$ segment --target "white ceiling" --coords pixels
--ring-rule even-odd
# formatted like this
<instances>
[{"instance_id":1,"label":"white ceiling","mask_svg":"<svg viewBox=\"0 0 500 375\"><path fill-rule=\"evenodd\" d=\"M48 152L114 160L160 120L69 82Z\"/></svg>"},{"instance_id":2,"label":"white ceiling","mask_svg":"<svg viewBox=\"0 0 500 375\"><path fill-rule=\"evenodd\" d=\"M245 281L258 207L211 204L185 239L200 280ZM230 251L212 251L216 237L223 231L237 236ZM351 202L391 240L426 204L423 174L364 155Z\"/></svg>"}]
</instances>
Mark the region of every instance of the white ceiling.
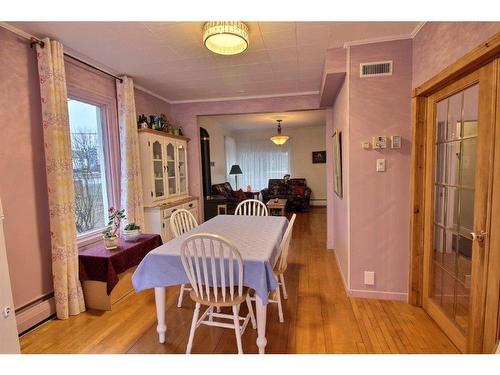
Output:
<instances>
[{"instance_id":1,"label":"white ceiling","mask_svg":"<svg viewBox=\"0 0 500 375\"><path fill-rule=\"evenodd\" d=\"M217 55L204 48L202 41L202 22L9 22L13 26L38 37L48 36L62 42L67 49L114 72L132 76L136 83L172 101L183 101L244 96L275 95L318 91L320 87L326 50L330 48L343 46L344 42L376 38L409 35L419 26L419 22L247 22L250 32L250 46L243 54L232 56Z\"/></svg>"},{"instance_id":2,"label":"white ceiling","mask_svg":"<svg viewBox=\"0 0 500 375\"><path fill-rule=\"evenodd\" d=\"M229 115L199 116L199 122L200 126L217 125L227 130L234 131L242 131L264 129L277 129L277 119L282 119L282 129L284 134L286 134L286 129L295 127L316 126L326 126L325 114L324 110L310 110L308 111L293 111L278 113L267 113L251 114Z\"/></svg>"}]
</instances>

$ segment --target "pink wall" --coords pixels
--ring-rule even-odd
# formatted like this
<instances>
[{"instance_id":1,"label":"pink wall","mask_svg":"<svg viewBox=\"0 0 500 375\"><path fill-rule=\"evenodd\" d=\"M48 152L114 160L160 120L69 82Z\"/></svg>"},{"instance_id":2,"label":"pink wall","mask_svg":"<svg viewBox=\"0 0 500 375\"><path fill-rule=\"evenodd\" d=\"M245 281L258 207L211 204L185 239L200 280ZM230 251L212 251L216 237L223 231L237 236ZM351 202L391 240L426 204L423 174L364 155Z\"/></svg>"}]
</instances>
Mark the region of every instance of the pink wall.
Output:
<instances>
[{"instance_id":1,"label":"pink wall","mask_svg":"<svg viewBox=\"0 0 500 375\"><path fill-rule=\"evenodd\" d=\"M500 31L500 22L427 22L418 33L413 40L413 80L412 87L417 87L429 79L492 36Z\"/></svg>"},{"instance_id":2,"label":"pink wall","mask_svg":"<svg viewBox=\"0 0 500 375\"><path fill-rule=\"evenodd\" d=\"M25 40L0 27L0 116L2 120L2 135L0 139L0 191L5 213L5 236L8 260L15 308L19 308L52 291L51 260L48 208L41 115L40 98L36 54Z\"/></svg>"},{"instance_id":3,"label":"pink wall","mask_svg":"<svg viewBox=\"0 0 500 375\"><path fill-rule=\"evenodd\" d=\"M201 176L201 162L199 136L199 130L197 116L204 115L239 114L251 113L282 112L294 110L318 109L319 95L302 95L300 96L294 96L265 98L210 102L200 102L177 104L172 105L172 117L175 123L181 125L185 135L191 138L188 147L189 159L188 157L189 179L189 193L194 196L202 197Z\"/></svg>"},{"instance_id":4,"label":"pink wall","mask_svg":"<svg viewBox=\"0 0 500 375\"><path fill-rule=\"evenodd\" d=\"M350 196L350 275L351 289L355 295L374 295L385 297L405 299L407 294L409 243L409 182L411 143L411 112L412 40L401 40L358 46L351 46L350 51L350 67L349 88L350 104L349 154ZM377 135L387 136L400 135L403 139L403 147L398 150L362 150L361 141L366 141ZM393 60L393 74L389 76L365 78L359 78L359 65L363 62L380 61ZM364 271L375 271L375 286L366 286L363 281ZM386 160L386 172L376 172L376 161L379 157Z\"/></svg>"},{"instance_id":5,"label":"pink wall","mask_svg":"<svg viewBox=\"0 0 500 375\"><path fill-rule=\"evenodd\" d=\"M135 91L135 96L136 112L137 116L144 114L147 116L155 114L158 115L164 113L170 121L171 113L171 105L163 100L156 97L136 88Z\"/></svg>"}]
</instances>

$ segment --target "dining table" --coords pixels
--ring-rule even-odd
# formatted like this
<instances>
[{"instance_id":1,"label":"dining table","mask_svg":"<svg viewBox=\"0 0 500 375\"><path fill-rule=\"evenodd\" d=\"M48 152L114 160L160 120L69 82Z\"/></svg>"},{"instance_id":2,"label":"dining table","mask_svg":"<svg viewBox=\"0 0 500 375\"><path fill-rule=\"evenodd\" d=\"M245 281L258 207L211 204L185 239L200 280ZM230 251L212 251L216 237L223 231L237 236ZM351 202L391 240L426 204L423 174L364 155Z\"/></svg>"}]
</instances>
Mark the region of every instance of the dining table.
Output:
<instances>
[{"instance_id":1,"label":"dining table","mask_svg":"<svg viewBox=\"0 0 500 375\"><path fill-rule=\"evenodd\" d=\"M181 262L181 246L188 237L194 234L207 233L220 235L233 243L240 253L243 261L243 285L255 291L255 304L257 324L257 338L256 342L260 354L264 354L267 342L266 335L266 320L269 293L277 288L277 283L273 270L280 251L280 244L288 224L287 217L265 216L252 216L218 215L176 238L171 240L149 252L141 262L132 276L132 284L137 292L154 287L157 321L157 330L160 343L164 343L166 338L167 326L165 319L165 309L166 287L190 283Z\"/></svg>"}]
</instances>

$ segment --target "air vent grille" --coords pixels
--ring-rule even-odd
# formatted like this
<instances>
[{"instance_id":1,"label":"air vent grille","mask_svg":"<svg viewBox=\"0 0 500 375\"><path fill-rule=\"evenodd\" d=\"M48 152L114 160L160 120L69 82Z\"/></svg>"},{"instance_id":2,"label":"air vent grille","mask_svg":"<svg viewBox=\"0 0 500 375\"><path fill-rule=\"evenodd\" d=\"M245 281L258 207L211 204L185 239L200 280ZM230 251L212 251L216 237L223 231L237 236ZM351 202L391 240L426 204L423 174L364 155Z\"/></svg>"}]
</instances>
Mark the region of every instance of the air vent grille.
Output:
<instances>
[{"instance_id":1,"label":"air vent grille","mask_svg":"<svg viewBox=\"0 0 500 375\"><path fill-rule=\"evenodd\" d=\"M362 63L360 65L360 77L364 77L383 76L392 75L392 61L382 61L384 62Z\"/></svg>"}]
</instances>

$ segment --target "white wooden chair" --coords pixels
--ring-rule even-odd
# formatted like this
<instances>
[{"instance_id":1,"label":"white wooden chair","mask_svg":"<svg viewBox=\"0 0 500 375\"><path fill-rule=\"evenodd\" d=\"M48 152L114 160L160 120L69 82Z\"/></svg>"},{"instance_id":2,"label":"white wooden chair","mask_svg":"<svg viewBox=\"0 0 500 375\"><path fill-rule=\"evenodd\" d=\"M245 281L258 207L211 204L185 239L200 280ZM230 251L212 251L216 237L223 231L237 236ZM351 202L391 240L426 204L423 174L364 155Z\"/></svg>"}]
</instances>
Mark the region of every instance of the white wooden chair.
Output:
<instances>
[{"instance_id":1,"label":"white wooden chair","mask_svg":"<svg viewBox=\"0 0 500 375\"><path fill-rule=\"evenodd\" d=\"M194 334L200 324L234 329L239 354L243 354L241 338L250 319L254 330L256 326L255 319L247 288L243 288L243 262L240 254L236 247L226 239L219 235L204 233L190 235L183 243L181 247L181 261L192 288L190 295L191 299L196 303L186 353L191 353ZM246 317L239 317L240 304L246 301L249 311ZM215 313L214 307L218 308L231 306L233 314ZM233 324L216 321L212 318L229 319L233 320ZM209 306L199 318L201 305Z\"/></svg>"},{"instance_id":2,"label":"white wooden chair","mask_svg":"<svg viewBox=\"0 0 500 375\"><path fill-rule=\"evenodd\" d=\"M280 285L283 292L283 298L287 299L288 297L285 284L284 273L286 271L288 254L292 235L293 226L296 218L296 214L293 214L290 220L281 242L280 245L279 254L275 263L273 271L277 282L277 287L275 291L275 299L269 299L269 302L278 304L278 308L279 320L282 324L284 321L283 309L282 307ZM251 299L252 300L256 299L253 296Z\"/></svg>"},{"instance_id":3,"label":"white wooden chair","mask_svg":"<svg viewBox=\"0 0 500 375\"><path fill-rule=\"evenodd\" d=\"M171 215L170 220L170 229L174 237L177 237L189 231L198 226L198 224L195 218L188 210L184 209L178 209ZM179 294L177 307L181 308L183 299L184 292L191 291L191 289L182 284L180 288L180 294Z\"/></svg>"},{"instance_id":4,"label":"white wooden chair","mask_svg":"<svg viewBox=\"0 0 500 375\"><path fill-rule=\"evenodd\" d=\"M235 211L235 215L254 216L268 216L268 211L266 205L262 202L256 199L248 199L239 203Z\"/></svg>"}]
</instances>

